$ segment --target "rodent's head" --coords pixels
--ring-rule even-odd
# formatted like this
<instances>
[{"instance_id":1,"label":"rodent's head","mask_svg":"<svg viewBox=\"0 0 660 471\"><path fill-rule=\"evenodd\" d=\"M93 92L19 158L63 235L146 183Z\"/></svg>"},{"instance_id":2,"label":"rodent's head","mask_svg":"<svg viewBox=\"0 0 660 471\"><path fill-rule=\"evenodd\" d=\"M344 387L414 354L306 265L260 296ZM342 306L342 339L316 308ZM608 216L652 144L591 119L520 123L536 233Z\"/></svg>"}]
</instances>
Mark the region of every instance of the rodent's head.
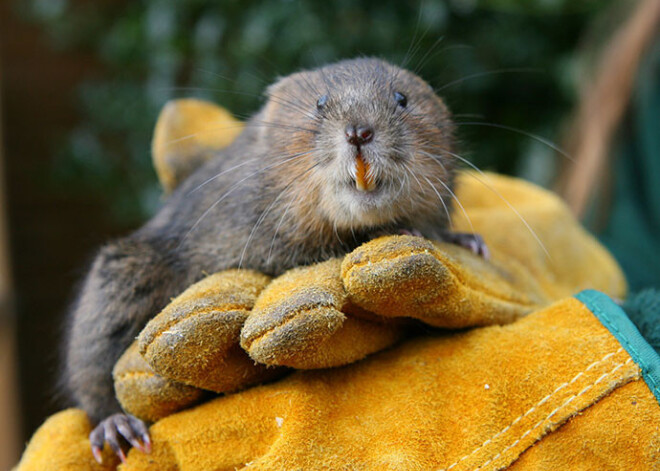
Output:
<instances>
[{"instance_id":1,"label":"rodent's head","mask_svg":"<svg viewBox=\"0 0 660 471\"><path fill-rule=\"evenodd\" d=\"M268 91L269 100L255 124L260 127L260 135L276 157L289 160L284 164L269 163L277 168L280 189L298 200L294 206L304 210L306 217L317 215L339 229L362 229L391 224L408 224L412 221L424 220L430 223L446 222L447 214L440 196L449 204L453 179L454 159L451 155L453 127L448 109L427 83L412 73L377 59L354 59L291 75L272 85Z\"/></svg>"}]
</instances>

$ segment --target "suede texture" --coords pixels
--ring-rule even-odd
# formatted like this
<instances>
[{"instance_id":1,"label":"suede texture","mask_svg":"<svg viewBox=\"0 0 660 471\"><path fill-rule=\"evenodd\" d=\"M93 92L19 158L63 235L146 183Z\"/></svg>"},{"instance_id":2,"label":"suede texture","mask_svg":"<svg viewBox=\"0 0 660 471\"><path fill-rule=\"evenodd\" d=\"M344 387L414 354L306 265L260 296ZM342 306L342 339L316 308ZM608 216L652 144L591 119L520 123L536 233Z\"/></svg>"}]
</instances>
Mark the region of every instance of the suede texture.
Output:
<instances>
[{"instance_id":1,"label":"suede texture","mask_svg":"<svg viewBox=\"0 0 660 471\"><path fill-rule=\"evenodd\" d=\"M138 345L135 341L120 358L113 369L113 375L116 395L120 403L125 405L133 415L138 416L149 422L153 422L174 412L200 401L205 395L204 390L166 379L162 376L157 374L140 354Z\"/></svg>"},{"instance_id":2,"label":"suede texture","mask_svg":"<svg viewBox=\"0 0 660 471\"><path fill-rule=\"evenodd\" d=\"M460 232L475 232L482 235L491 253L491 260L485 260L455 245L408 237L378 239L355 250L345 258L342 267L342 276L351 300L366 310L385 316L412 316L430 325L455 328L509 322L551 302L590 288L604 292L618 299L626 295L625 279L612 256L581 227L564 204L556 195L519 179L492 174L480 174L470 171L461 173L457 180L457 196L466 211L455 211L453 228Z\"/></svg>"},{"instance_id":3,"label":"suede texture","mask_svg":"<svg viewBox=\"0 0 660 471\"><path fill-rule=\"evenodd\" d=\"M555 195L517 179L466 171L458 176L457 196L465 209L454 212L453 230L482 233L493 257L487 261L460 247L410 236L392 236L375 239L342 258L292 270L273 280L257 272L233 270L210 275L176 297L144 330L115 366L114 376L117 395L125 410L152 422L153 453L146 455L132 449L122 470L345 469L439 470L496 469L566 469L566 463L580 464L569 469L601 469L608 450L617 469L650 469L657 464L659 407L636 365L614 337L580 301L566 297L589 287L621 299L627 287L621 271L607 251L582 229ZM209 137L210 123L236 130L241 126L223 110L202 102L183 100L168 105L161 115L154 140L154 159L165 188L170 190L199 162L234 138L227 133ZM105 468L93 462L87 437L91 426L81 411L67 410L52 417L35 434L16 470L112 470L117 462L105 449ZM226 395L179 413L211 394L232 391L282 376L289 368L299 370L276 382ZM411 325L463 329L455 332L424 327L425 335L409 338Z\"/></svg>"},{"instance_id":4,"label":"suede texture","mask_svg":"<svg viewBox=\"0 0 660 471\"><path fill-rule=\"evenodd\" d=\"M412 319L437 327L456 328L509 323L552 302L587 288L599 290L618 298L625 296L626 282L612 257L575 221L561 201L548 192L516 179L490 174L463 173L459 178L458 197L465 202L463 219L456 217L457 230L471 229L483 234L492 255L488 261L459 246L411 236L383 236L359 247L345 257L291 270L274 280L250 270L230 270L208 276L182 293L146 326L138 338L139 351L157 376L144 375L144 364L137 359L120 363L140 365L133 375L123 366L122 376L115 375L117 395L125 410L148 421L192 404L192 395L182 398L178 409L174 406L183 388L174 382L218 393L234 391L275 378L284 371L280 368L315 369L346 365L390 346L405 336ZM154 388L155 381L163 384L161 396ZM523 226L520 217L528 221L532 229ZM491 192L499 196L495 205ZM149 384L139 385L140 378Z\"/></svg>"},{"instance_id":5,"label":"suede texture","mask_svg":"<svg viewBox=\"0 0 660 471\"><path fill-rule=\"evenodd\" d=\"M137 339L140 353L154 370L163 377L207 390L218 392L231 391L268 377L275 371L268 371L264 365L256 365L239 347L237 341L240 331L258 296L271 279L267 276L250 270L229 270L206 277L190 287L177 297L160 313L147 324Z\"/></svg>"},{"instance_id":6,"label":"suede texture","mask_svg":"<svg viewBox=\"0 0 660 471\"><path fill-rule=\"evenodd\" d=\"M328 469L455 470L542 469L547 470L658 469L660 407L641 377L641 371L611 334L583 304L570 297L505 326L489 326L458 333L439 333L417 338L343 368L297 372L280 381L216 399L192 409L169 416L152 426L153 452L148 455L132 449L120 470L313 470ZM104 470L92 460L86 437L90 427L83 413L71 410L55 415L35 434L17 471L68 469Z\"/></svg>"},{"instance_id":7,"label":"suede texture","mask_svg":"<svg viewBox=\"0 0 660 471\"><path fill-rule=\"evenodd\" d=\"M215 155L217 151L229 145L242 130L243 124L232 116L228 111L211 103L196 99L180 99L170 101L162 110L157 121L152 142L152 150L153 164L164 191L167 195L202 163Z\"/></svg>"},{"instance_id":8,"label":"suede texture","mask_svg":"<svg viewBox=\"0 0 660 471\"><path fill-rule=\"evenodd\" d=\"M292 270L275 280L262 292L241 331L241 345L256 362L272 365L284 365L300 369L311 369L339 366L359 360L369 354L390 346L404 334L405 330L401 324L364 313L359 317L360 310L351 304L340 275L341 260L335 259L315 265Z\"/></svg>"}]
</instances>

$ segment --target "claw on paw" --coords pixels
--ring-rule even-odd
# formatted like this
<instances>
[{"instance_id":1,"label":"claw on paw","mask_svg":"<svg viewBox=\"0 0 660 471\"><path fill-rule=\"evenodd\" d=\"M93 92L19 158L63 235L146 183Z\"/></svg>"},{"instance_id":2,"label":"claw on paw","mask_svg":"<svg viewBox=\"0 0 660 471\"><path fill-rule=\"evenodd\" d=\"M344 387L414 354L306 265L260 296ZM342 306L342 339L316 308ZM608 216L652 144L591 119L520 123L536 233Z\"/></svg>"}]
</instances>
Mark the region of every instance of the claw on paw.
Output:
<instances>
[{"instance_id":1,"label":"claw on paw","mask_svg":"<svg viewBox=\"0 0 660 471\"><path fill-rule=\"evenodd\" d=\"M92 431L89 436L92 453L95 459L98 463L102 463L102 450L106 442L123 464L126 462L126 456L122 445L124 441L133 447L145 453L151 453L151 442L147 428L144 422L128 414L118 413L110 416L100 422Z\"/></svg>"}]
</instances>

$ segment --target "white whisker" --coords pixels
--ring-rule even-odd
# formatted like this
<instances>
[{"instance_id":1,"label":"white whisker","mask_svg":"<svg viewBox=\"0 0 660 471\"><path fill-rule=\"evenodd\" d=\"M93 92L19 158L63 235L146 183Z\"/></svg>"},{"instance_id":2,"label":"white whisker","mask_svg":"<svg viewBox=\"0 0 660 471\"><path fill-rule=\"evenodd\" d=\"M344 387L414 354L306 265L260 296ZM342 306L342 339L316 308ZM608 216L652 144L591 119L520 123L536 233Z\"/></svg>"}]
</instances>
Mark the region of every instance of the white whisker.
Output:
<instances>
[{"instance_id":1,"label":"white whisker","mask_svg":"<svg viewBox=\"0 0 660 471\"><path fill-rule=\"evenodd\" d=\"M218 199L208 208L207 208L186 233L177 247L181 248L184 242L206 216L212 210L221 202L235 190L243 184L247 180L262 172L279 166L287 163L295 159L308 154L312 151L307 151L292 156L264 167L255 172L252 173L241 179L233 185Z\"/></svg>"},{"instance_id":2,"label":"white whisker","mask_svg":"<svg viewBox=\"0 0 660 471\"><path fill-rule=\"evenodd\" d=\"M549 140L535 134L513 127L499 124L483 122L455 122L455 126L481 126L497 128L509 131L523 135L543 144L566 158L572 162L576 161L567 153Z\"/></svg>"},{"instance_id":3,"label":"white whisker","mask_svg":"<svg viewBox=\"0 0 660 471\"><path fill-rule=\"evenodd\" d=\"M287 185L283 188L279 194L268 206L262 213L256 222L251 231L241 253L240 259L238 264L238 268L241 268L246 252L251 241L259 226L261 225L272 208L275 205L291 186L293 184L301 177L305 174L310 171L318 165L318 162L304 171L293 177Z\"/></svg>"},{"instance_id":4,"label":"white whisker","mask_svg":"<svg viewBox=\"0 0 660 471\"><path fill-rule=\"evenodd\" d=\"M552 259L548 251L536 233L525 219L513 205L494 187L473 174L469 174L474 178L485 186L499 197L516 215L526 227L530 233L535 239L545 253L548 258ZM478 172L482 177L487 178L487 177L478 167L459 155L451 152L447 152L451 155L457 158Z\"/></svg>"},{"instance_id":5,"label":"white whisker","mask_svg":"<svg viewBox=\"0 0 660 471\"><path fill-rule=\"evenodd\" d=\"M436 194L438 197L445 211L448 218L448 223L451 230L453 231L453 224L451 216L448 208L442 197L430 180L425 176L423 176L423 177Z\"/></svg>"}]
</instances>

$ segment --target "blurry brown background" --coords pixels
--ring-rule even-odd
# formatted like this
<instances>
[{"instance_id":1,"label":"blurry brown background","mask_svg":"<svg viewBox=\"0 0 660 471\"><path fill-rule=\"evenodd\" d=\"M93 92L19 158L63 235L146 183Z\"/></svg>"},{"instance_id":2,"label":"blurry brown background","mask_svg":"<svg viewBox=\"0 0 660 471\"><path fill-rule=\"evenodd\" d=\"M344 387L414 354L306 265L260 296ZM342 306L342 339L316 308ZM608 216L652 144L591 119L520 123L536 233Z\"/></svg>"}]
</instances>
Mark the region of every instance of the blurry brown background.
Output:
<instances>
[{"instance_id":1,"label":"blurry brown background","mask_svg":"<svg viewBox=\"0 0 660 471\"><path fill-rule=\"evenodd\" d=\"M72 92L81 80L100 73L101 69L91 56L83 53L61 53L50 48L39 28L18 19L10 10L10 2L0 3L0 67L3 183L0 201L8 223L0 225L0 316L0 398L4 406L20 398L18 406L0 409L0 470L16 463L18 447L44 418L59 408L55 399L59 335L62 330L62 315L72 295L72 289L96 246L125 229L109 223L106 208L92 197L72 197L68 194L60 194L50 186L46 174L53 157L53 144L77 119ZM20 437L9 432L14 424L18 424L18 416L24 421ZM16 353L20 359L20 370L14 368L10 347L17 345ZM17 327L17 343L13 344L10 322ZM13 289L9 288L9 252L13 263L11 274Z\"/></svg>"}]
</instances>

